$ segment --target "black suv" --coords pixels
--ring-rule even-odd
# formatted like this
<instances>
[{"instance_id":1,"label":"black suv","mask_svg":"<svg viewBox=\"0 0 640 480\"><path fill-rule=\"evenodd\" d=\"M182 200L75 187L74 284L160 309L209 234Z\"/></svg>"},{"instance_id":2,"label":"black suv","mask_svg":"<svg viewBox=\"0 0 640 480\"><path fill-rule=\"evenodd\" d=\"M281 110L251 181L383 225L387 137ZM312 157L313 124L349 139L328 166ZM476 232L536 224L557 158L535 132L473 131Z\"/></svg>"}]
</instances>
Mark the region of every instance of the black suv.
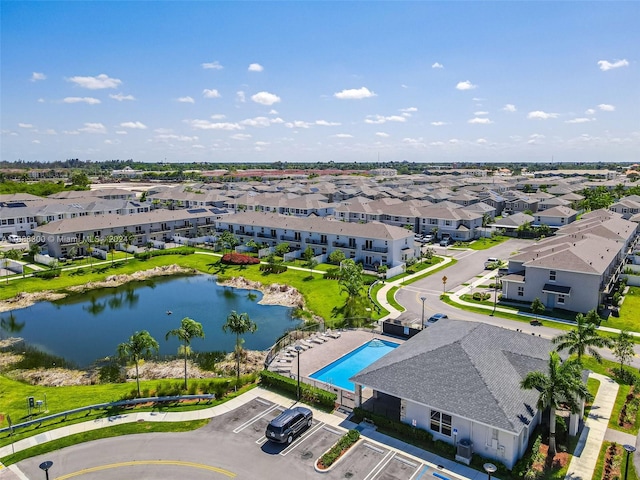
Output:
<instances>
[{"instance_id":1,"label":"black suv","mask_svg":"<svg viewBox=\"0 0 640 480\"><path fill-rule=\"evenodd\" d=\"M285 411L272 420L266 428L265 436L269 440L280 443L292 443L294 437L306 428L312 425L313 416L312 411L304 407L295 407Z\"/></svg>"}]
</instances>

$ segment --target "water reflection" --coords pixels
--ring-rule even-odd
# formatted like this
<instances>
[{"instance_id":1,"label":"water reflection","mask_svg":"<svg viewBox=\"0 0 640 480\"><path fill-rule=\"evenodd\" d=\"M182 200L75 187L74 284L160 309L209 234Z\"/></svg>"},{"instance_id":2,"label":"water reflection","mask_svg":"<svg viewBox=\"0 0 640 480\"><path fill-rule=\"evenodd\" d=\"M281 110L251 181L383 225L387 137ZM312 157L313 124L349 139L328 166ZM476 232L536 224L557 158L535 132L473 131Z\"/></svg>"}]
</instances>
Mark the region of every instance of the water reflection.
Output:
<instances>
[{"instance_id":1,"label":"water reflection","mask_svg":"<svg viewBox=\"0 0 640 480\"><path fill-rule=\"evenodd\" d=\"M261 350L268 349L283 332L295 326L300 320L293 318L294 309L270 305L259 305L260 292L234 289L217 285L215 277L207 274L177 278L159 278L152 282L135 282L116 288L96 290L72 296L52 303L44 302L0 315L0 337L20 335L28 343L84 366L91 364L95 359L114 355L117 345L136 331L147 330L160 343L160 355L175 354L180 343L176 340L165 341L166 332L175 327L175 323L186 316L202 323L206 340L198 340L193 346L196 351L233 351L235 336L222 333L222 326L231 311L246 312L252 320L258 324L258 331L246 338L246 349Z\"/></svg>"}]
</instances>

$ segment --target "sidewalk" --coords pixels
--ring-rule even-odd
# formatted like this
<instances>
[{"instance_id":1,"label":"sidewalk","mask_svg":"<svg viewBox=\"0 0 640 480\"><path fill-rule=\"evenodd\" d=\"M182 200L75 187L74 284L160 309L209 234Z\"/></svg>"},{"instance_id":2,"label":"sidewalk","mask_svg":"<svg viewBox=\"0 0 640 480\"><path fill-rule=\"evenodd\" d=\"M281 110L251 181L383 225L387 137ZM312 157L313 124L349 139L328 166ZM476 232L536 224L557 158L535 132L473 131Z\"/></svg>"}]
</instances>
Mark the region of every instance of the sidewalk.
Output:
<instances>
[{"instance_id":1,"label":"sidewalk","mask_svg":"<svg viewBox=\"0 0 640 480\"><path fill-rule=\"evenodd\" d=\"M611 378L591 372L590 377L600 381L600 386L585 424L568 469L565 480L591 480L597 462L602 443L607 432L608 424L615 401L619 386Z\"/></svg>"},{"instance_id":2,"label":"sidewalk","mask_svg":"<svg viewBox=\"0 0 640 480\"><path fill-rule=\"evenodd\" d=\"M225 414L258 397L282 405L291 405L293 400L268 390L258 387L245 393L222 404L206 409L191 411L164 413L156 412L143 412L113 416L63 427L21 440L13 444L0 448L0 458L25 449L74 434L127 423L168 421L175 422L205 419ZM366 427L360 434L374 442L400 451L405 455L412 457L419 461L431 463L434 467L442 464L449 472L453 473L466 480L482 480L486 478L486 473L480 472L464 465L438 456L396 439L385 435ZM340 415L323 412L310 407L313 411L315 418L329 425L349 429L355 428L356 424L346 420ZM15 464L5 469L0 463L0 479L7 480L26 478Z\"/></svg>"}]
</instances>

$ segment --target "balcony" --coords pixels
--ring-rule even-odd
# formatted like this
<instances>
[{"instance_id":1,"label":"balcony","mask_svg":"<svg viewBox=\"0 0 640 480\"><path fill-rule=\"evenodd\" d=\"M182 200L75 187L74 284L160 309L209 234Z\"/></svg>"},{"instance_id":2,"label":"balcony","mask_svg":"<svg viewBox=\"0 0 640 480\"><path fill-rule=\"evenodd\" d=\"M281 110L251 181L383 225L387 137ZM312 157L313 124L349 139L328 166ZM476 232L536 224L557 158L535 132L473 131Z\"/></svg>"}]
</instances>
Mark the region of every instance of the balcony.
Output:
<instances>
[{"instance_id":1,"label":"balcony","mask_svg":"<svg viewBox=\"0 0 640 480\"><path fill-rule=\"evenodd\" d=\"M333 247L349 249L354 250L356 250L357 246L355 245L350 245L347 243L334 241L332 244Z\"/></svg>"},{"instance_id":2,"label":"balcony","mask_svg":"<svg viewBox=\"0 0 640 480\"><path fill-rule=\"evenodd\" d=\"M305 240L305 243L309 244L320 245L328 245L328 242L324 241L324 242L318 239L315 239L309 238Z\"/></svg>"},{"instance_id":3,"label":"balcony","mask_svg":"<svg viewBox=\"0 0 640 480\"><path fill-rule=\"evenodd\" d=\"M362 249L362 251L374 252L379 253L388 253L388 247L377 247L373 246L369 247L363 246Z\"/></svg>"},{"instance_id":4,"label":"balcony","mask_svg":"<svg viewBox=\"0 0 640 480\"><path fill-rule=\"evenodd\" d=\"M288 242L299 242L300 240L301 239L297 239L293 236L285 235L281 235L280 238L280 240Z\"/></svg>"},{"instance_id":5,"label":"balcony","mask_svg":"<svg viewBox=\"0 0 640 480\"><path fill-rule=\"evenodd\" d=\"M258 233L255 235L259 238L262 238L274 240L276 240L278 239L270 234L264 233Z\"/></svg>"}]
</instances>

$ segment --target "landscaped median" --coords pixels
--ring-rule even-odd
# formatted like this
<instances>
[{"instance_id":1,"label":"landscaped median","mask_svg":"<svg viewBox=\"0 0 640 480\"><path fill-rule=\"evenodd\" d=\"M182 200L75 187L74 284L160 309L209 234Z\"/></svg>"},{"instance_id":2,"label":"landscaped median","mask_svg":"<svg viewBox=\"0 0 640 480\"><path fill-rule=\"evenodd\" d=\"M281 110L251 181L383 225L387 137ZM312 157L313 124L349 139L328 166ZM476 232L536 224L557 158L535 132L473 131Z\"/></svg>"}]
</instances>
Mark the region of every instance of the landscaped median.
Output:
<instances>
[{"instance_id":1,"label":"landscaped median","mask_svg":"<svg viewBox=\"0 0 640 480\"><path fill-rule=\"evenodd\" d=\"M343 458L350 449L356 444L360 437L360 431L353 429L351 429L335 444L316 461L315 466L316 471L322 472L326 472L342 458Z\"/></svg>"}]
</instances>

